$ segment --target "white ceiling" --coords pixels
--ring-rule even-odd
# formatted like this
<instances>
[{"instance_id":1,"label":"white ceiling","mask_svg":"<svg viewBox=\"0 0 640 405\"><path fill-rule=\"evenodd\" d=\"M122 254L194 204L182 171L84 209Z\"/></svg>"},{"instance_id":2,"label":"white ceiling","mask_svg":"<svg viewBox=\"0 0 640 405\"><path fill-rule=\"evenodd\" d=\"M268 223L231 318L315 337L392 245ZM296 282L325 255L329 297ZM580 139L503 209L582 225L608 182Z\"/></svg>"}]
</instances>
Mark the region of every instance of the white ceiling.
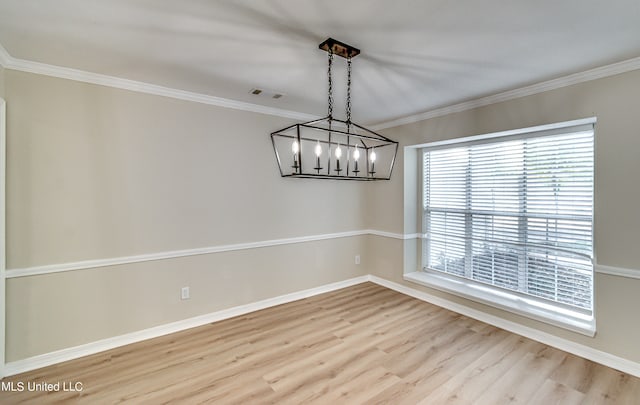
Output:
<instances>
[{"instance_id":1,"label":"white ceiling","mask_svg":"<svg viewBox=\"0 0 640 405\"><path fill-rule=\"evenodd\" d=\"M353 121L372 124L409 115L640 56L640 0L459 0L339 0L316 1L284 0L57 0L0 0L0 42L12 57L141 81L184 90L318 115L326 113L326 53L316 47L329 36L360 48L363 52L353 61ZM343 108L345 66L343 59L337 57L335 71L337 110ZM286 93L284 98L277 100L249 95L254 86Z\"/></svg>"}]
</instances>

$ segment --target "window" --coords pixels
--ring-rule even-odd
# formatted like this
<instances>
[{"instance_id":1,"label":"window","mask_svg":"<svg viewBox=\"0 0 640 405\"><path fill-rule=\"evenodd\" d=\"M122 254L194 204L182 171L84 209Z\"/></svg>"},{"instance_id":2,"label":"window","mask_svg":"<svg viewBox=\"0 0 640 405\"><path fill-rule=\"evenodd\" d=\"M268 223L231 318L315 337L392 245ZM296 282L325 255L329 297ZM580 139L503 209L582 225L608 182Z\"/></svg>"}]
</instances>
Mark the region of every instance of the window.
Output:
<instances>
[{"instance_id":1,"label":"window","mask_svg":"<svg viewBox=\"0 0 640 405\"><path fill-rule=\"evenodd\" d=\"M592 255L594 133L592 123L570 123L511 132L505 136L483 136L454 143L429 145L423 149L423 248L422 260L424 271L484 292L485 299L501 301L508 297L518 300L517 306L522 309L524 303L543 310L543 317L557 318L555 314L586 320L592 319L593 297L593 270Z\"/></svg>"}]
</instances>

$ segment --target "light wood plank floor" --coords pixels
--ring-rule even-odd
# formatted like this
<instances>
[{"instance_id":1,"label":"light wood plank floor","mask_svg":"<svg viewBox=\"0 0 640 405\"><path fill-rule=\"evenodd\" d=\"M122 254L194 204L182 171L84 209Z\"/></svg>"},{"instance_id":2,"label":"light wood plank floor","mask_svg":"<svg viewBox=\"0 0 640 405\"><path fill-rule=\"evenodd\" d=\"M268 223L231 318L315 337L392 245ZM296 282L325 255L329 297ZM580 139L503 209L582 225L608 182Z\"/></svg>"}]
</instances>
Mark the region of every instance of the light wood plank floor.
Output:
<instances>
[{"instance_id":1,"label":"light wood plank floor","mask_svg":"<svg viewBox=\"0 0 640 405\"><path fill-rule=\"evenodd\" d=\"M141 403L253 403L385 404L640 404L640 379L634 377L373 284L367 283L182 332L146 341L5 379L14 382L82 382L83 392L0 392L0 403Z\"/></svg>"}]
</instances>

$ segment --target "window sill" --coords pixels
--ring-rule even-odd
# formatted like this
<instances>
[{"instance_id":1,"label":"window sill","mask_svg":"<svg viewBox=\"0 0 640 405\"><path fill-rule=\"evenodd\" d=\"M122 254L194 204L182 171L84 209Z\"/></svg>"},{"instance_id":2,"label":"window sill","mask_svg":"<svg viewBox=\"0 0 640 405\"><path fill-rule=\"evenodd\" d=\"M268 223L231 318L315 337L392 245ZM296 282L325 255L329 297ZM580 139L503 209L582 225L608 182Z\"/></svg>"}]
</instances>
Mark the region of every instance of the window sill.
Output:
<instances>
[{"instance_id":1,"label":"window sill","mask_svg":"<svg viewBox=\"0 0 640 405\"><path fill-rule=\"evenodd\" d=\"M499 290L460 278L420 271L405 274L404 279L408 281L456 295L467 299L521 315L536 320L592 337L595 336L596 328L595 318L590 315L564 308L555 307L547 302L527 297L504 290Z\"/></svg>"}]
</instances>

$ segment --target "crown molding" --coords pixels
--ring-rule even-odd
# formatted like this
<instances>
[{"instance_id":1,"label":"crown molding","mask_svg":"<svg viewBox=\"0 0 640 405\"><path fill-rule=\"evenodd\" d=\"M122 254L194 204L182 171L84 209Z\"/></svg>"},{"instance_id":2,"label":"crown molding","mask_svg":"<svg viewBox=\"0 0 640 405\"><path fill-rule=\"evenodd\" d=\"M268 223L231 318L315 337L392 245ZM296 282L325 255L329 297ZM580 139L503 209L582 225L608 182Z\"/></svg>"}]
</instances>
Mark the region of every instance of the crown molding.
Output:
<instances>
[{"instance_id":1,"label":"crown molding","mask_svg":"<svg viewBox=\"0 0 640 405\"><path fill-rule=\"evenodd\" d=\"M88 83L137 92L216 106L233 109L305 121L321 118L315 115L239 101L200 93L166 87L149 83L132 80L75 69L15 58L10 55L0 43L0 63L4 68L14 70Z\"/></svg>"},{"instance_id":2,"label":"crown molding","mask_svg":"<svg viewBox=\"0 0 640 405\"><path fill-rule=\"evenodd\" d=\"M569 86L593 80L607 77L635 70L640 69L640 57L631 59L581 72L520 88L511 90L496 94L471 100L464 102L384 122L375 125L371 125L370 128L375 131L413 123L450 114L511 100L522 97L536 94Z\"/></svg>"},{"instance_id":3,"label":"crown molding","mask_svg":"<svg viewBox=\"0 0 640 405\"><path fill-rule=\"evenodd\" d=\"M12 57L0 43L0 65L8 69L78 81L138 92L239 110L264 114L299 120L314 120L321 117L315 115L289 110L281 109L188 91L166 87L148 83L47 64ZM368 126L376 131L413 123L433 118L544 92L640 69L640 56L623 61L527 86L412 115Z\"/></svg>"}]
</instances>

